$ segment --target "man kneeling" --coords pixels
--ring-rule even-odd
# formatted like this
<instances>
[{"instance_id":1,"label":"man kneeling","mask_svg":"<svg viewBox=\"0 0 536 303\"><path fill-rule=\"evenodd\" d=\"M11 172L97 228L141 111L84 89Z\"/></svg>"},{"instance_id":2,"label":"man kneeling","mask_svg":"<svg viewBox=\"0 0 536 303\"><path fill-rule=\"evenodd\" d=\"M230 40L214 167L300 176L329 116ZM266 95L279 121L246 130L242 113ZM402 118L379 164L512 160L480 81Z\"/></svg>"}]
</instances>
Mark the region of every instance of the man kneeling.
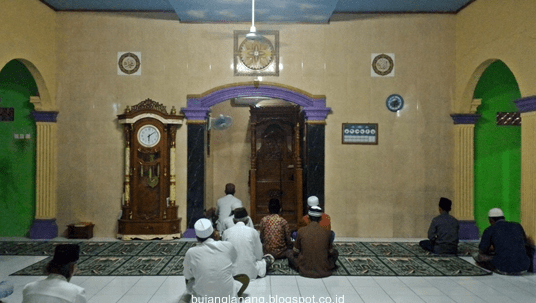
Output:
<instances>
[{"instance_id":1,"label":"man kneeling","mask_svg":"<svg viewBox=\"0 0 536 303\"><path fill-rule=\"evenodd\" d=\"M69 282L75 271L77 262L79 258L80 248L78 244L60 244L56 246L53 259L47 264L45 270L48 275L46 279L30 283L25 286L23 290L23 303L44 302L79 303L83 303L87 302L85 296L85 290L81 287L73 284Z\"/></svg>"},{"instance_id":2,"label":"man kneeling","mask_svg":"<svg viewBox=\"0 0 536 303\"><path fill-rule=\"evenodd\" d=\"M477 265L501 274L518 275L525 273L530 267L533 251L529 254L526 248L530 239L527 238L523 228L519 223L505 221L504 213L498 208L492 208L488 214L490 226L483 232L479 246L479 254L474 258Z\"/></svg>"},{"instance_id":3,"label":"man kneeling","mask_svg":"<svg viewBox=\"0 0 536 303\"><path fill-rule=\"evenodd\" d=\"M233 276L232 270L237 259L237 252L232 243L225 241L214 241L214 230L210 221L204 218L198 220L194 225L196 236L198 241L198 245L190 248L186 253L184 261L184 275L187 287L187 292L201 300L209 298L235 298L242 295L249 283L249 277L244 274Z\"/></svg>"},{"instance_id":4,"label":"man kneeling","mask_svg":"<svg viewBox=\"0 0 536 303\"><path fill-rule=\"evenodd\" d=\"M293 253L289 258L289 266L297 269L302 277L319 278L330 276L336 267L335 263L338 257L338 252L333 247L331 232L320 227L319 222L323 213L321 208L317 206L313 206L309 208L308 214L311 223L308 225L299 229L297 233L297 237L294 246Z\"/></svg>"},{"instance_id":5,"label":"man kneeling","mask_svg":"<svg viewBox=\"0 0 536 303\"><path fill-rule=\"evenodd\" d=\"M242 207L234 210L233 226L225 231L222 240L231 242L237 250L238 255L235 268L233 274L243 273L247 274L250 280L265 276L269 267L274 262L274 257L268 254L263 257L263 251L259 233L253 228L247 226L249 219L246 209Z\"/></svg>"}]
</instances>

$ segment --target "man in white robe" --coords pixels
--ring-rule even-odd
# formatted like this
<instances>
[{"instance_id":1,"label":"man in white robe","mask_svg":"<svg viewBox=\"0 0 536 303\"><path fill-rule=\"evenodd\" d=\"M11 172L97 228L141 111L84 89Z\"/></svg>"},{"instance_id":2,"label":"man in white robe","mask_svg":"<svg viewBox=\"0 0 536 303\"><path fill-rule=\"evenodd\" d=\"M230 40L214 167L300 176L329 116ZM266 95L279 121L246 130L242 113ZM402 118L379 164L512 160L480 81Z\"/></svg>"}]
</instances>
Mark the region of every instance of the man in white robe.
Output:
<instances>
[{"instance_id":1,"label":"man in white robe","mask_svg":"<svg viewBox=\"0 0 536 303\"><path fill-rule=\"evenodd\" d=\"M198 220L194 225L196 236L198 240L198 245L190 248L186 253L184 261L184 275L187 287L187 292L199 300L213 300L216 298L235 298L243 293L249 283L249 279L246 274L233 276L233 268L237 258L237 252L232 243L224 241L214 241L214 231L211 222L207 219L202 218Z\"/></svg>"},{"instance_id":2,"label":"man in white robe","mask_svg":"<svg viewBox=\"0 0 536 303\"><path fill-rule=\"evenodd\" d=\"M223 223L226 218L230 217L231 213L231 205L236 204L241 205L238 207L243 207L243 202L234 196L235 192L235 185L231 183L227 183L225 188L225 192L226 196L222 197L223 198L218 199L216 207L216 212L218 216L217 225L217 229L221 234L223 226Z\"/></svg>"},{"instance_id":3,"label":"man in white robe","mask_svg":"<svg viewBox=\"0 0 536 303\"><path fill-rule=\"evenodd\" d=\"M259 233L253 228L245 225L248 223L249 219L246 209L242 207L240 208L235 208L233 221L235 225L225 231L222 240L231 242L237 250L237 258L233 272L234 275L241 273L247 274L250 280L265 276L268 269L275 259L270 255L263 256L263 251Z\"/></svg>"},{"instance_id":4,"label":"man in white robe","mask_svg":"<svg viewBox=\"0 0 536 303\"><path fill-rule=\"evenodd\" d=\"M232 211L232 215L224 220L223 222L222 229L220 232L223 234L226 230L234 226L235 225L234 220L235 217L234 214L235 209L240 208L242 208L242 204L240 203L235 202L231 207ZM254 228L253 222L249 216L247 216L248 220L244 222L245 225L249 227Z\"/></svg>"},{"instance_id":5,"label":"man in white robe","mask_svg":"<svg viewBox=\"0 0 536 303\"><path fill-rule=\"evenodd\" d=\"M47 265L45 271L49 274L46 279L29 283L23 288L23 303L86 303L85 293L85 289L69 282L75 270L76 262L79 258L80 247L76 244L61 244L56 246L54 257Z\"/></svg>"}]
</instances>

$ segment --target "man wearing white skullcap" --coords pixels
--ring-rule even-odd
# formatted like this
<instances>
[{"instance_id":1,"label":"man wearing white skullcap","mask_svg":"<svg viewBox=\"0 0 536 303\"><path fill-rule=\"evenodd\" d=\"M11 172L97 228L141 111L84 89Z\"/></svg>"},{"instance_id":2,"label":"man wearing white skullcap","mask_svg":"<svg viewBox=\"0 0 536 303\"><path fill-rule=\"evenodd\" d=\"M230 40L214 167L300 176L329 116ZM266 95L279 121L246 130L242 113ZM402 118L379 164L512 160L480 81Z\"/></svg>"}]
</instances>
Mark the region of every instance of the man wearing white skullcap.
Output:
<instances>
[{"instance_id":1,"label":"man wearing white skullcap","mask_svg":"<svg viewBox=\"0 0 536 303\"><path fill-rule=\"evenodd\" d=\"M238 275L233 277L232 271L237 257L237 251L231 243L226 241L214 241L214 230L210 220L202 218L198 220L194 225L196 236L199 244L190 248L186 253L184 261L184 275L187 286L187 292L198 298L224 298L241 296L249 283L249 278L245 275Z\"/></svg>"},{"instance_id":2,"label":"man wearing white skullcap","mask_svg":"<svg viewBox=\"0 0 536 303\"><path fill-rule=\"evenodd\" d=\"M330 216L324 213L322 213L321 219L319 223L320 227L324 228L326 230L331 231L331 221ZM302 219L298 221L297 228L298 229L308 225L310 223L309 216L305 214ZM318 197L314 196L310 196L307 200L308 207L317 206L319 206L319 201Z\"/></svg>"},{"instance_id":3,"label":"man wearing white skullcap","mask_svg":"<svg viewBox=\"0 0 536 303\"><path fill-rule=\"evenodd\" d=\"M330 276L336 267L335 263L338 257L338 252L332 246L331 232L320 227L319 222L323 213L319 206L309 206L308 216L310 220L310 224L298 230L296 240L294 244L293 254L289 255L289 266L299 271L301 276L313 278L320 278Z\"/></svg>"},{"instance_id":4,"label":"man wearing white skullcap","mask_svg":"<svg viewBox=\"0 0 536 303\"><path fill-rule=\"evenodd\" d=\"M531 264L531 259L534 252L533 247L531 253L526 249L531 246L522 226L518 223L505 221L504 212L499 208L492 208L488 214L490 226L483 232L479 246L479 254L474 258L477 265L501 274L517 275L522 274L528 270Z\"/></svg>"}]
</instances>

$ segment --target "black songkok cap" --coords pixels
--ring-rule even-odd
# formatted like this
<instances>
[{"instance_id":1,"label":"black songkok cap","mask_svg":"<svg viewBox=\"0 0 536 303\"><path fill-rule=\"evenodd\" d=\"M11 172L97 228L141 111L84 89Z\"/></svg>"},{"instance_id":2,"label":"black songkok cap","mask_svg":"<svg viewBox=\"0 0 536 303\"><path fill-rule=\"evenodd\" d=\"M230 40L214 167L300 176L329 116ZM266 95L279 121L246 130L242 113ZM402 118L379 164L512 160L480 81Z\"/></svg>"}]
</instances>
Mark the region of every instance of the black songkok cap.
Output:
<instances>
[{"instance_id":1,"label":"black songkok cap","mask_svg":"<svg viewBox=\"0 0 536 303\"><path fill-rule=\"evenodd\" d=\"M439 207L444 210L446 211L450 211L451 210L452 202L450 199L443 197L441 197L439 203Z\"/></svg>"},{"instance_id":2,"label":"black songkok cap","mask_svg":"<svg viewBox=\"0 0 536 303\"><path fill-rule=\"evenodd\" d=\"M53 262L57 264L67 264L69 263L78 261L79 258L80 248L78 244L61 244L56 246L54 256L51 262Z\"/></svg>"},{"instance_id":3,"label":"black songkok cap","mask_svg":"<svg viewBox=\"0 0 536 303\"><path fill-rule=\"evenodd\" d=\"M241 207L234 209L234 218L238 220L246 218L248 216L247 211L245 208Z\"/></svg>"}]
</instances>

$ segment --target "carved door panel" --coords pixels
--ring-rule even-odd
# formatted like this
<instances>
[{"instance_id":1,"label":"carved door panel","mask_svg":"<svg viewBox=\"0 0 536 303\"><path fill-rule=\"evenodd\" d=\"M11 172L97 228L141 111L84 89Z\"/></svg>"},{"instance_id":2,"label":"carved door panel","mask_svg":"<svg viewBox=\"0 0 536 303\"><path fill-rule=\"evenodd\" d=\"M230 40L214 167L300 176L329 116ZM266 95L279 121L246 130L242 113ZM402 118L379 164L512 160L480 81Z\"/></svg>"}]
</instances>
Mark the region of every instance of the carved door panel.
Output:
<instances>
[{"instance_id":1,"label":"carved door panel","mask_svg":"<svg viewBox=\"0 0 536 303\"><path fill-rule=\"evenodd\" d=\"M268 203L271 198L276 198L280 200L282 208L280 215L286 219L291 227L295 227L298 218L303 211L296 206L301 204L302 188L301 165L299 161L299 134L298 127L299 107L269 107L271 108L251 109L252 131L252 168L250 172L251 199L252 219L257 225L263 217L269 214Z\"/></svg>"}]
</instances>

